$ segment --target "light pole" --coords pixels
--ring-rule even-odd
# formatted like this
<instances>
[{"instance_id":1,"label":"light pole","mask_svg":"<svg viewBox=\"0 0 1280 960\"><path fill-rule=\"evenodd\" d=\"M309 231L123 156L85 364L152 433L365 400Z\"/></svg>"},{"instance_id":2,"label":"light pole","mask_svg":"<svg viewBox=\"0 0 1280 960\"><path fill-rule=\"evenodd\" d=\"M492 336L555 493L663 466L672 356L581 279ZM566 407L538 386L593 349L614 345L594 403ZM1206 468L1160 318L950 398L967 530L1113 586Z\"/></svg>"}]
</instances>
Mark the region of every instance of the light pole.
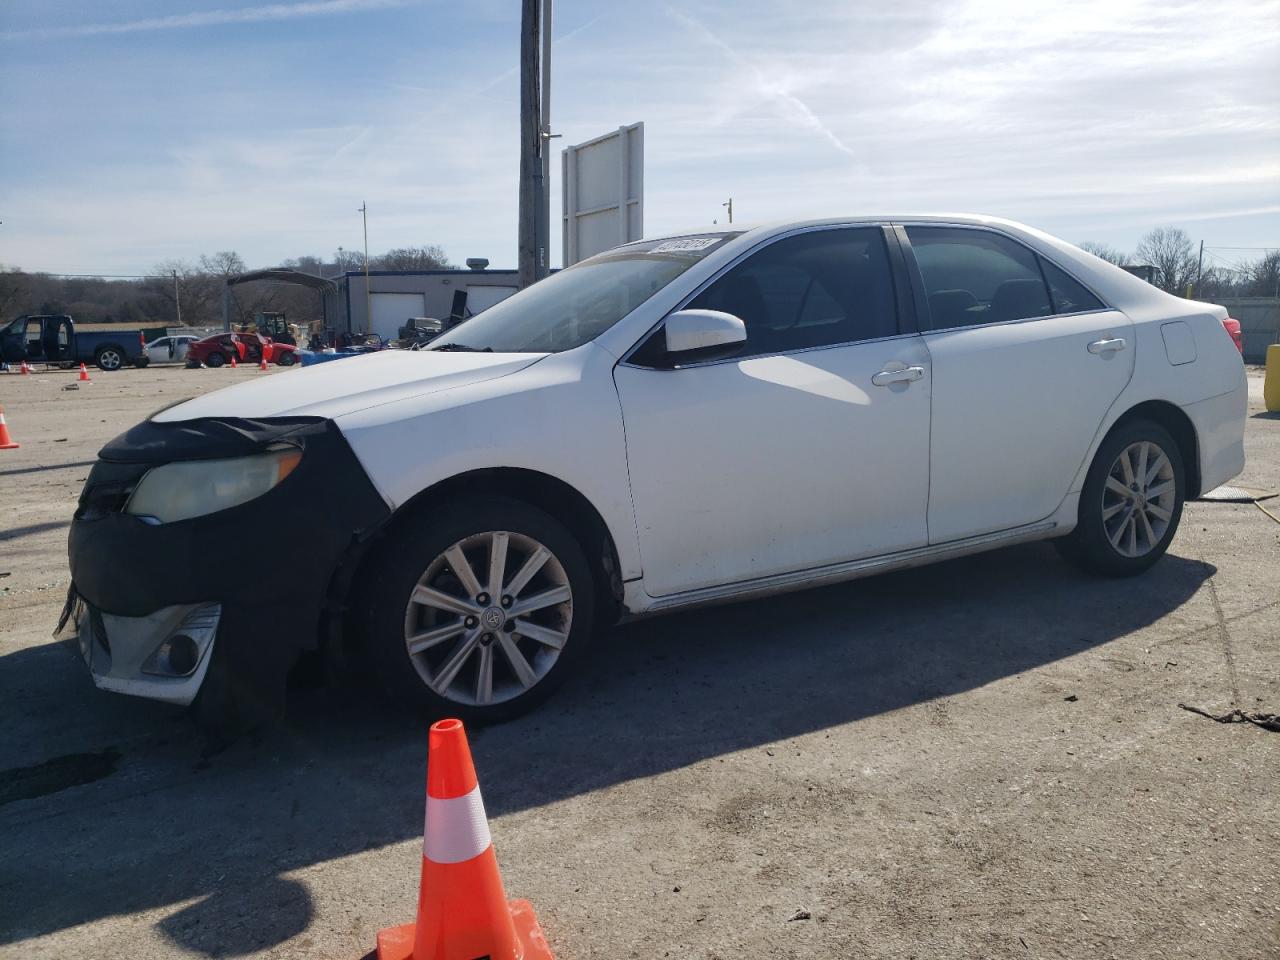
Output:
<instances>
[{"instance_id":1,"label":"light pole","mask_svg":"<svg viewBox=\"0 0 1280 960\"><path fill-rule=\"evenodd\" d=\"M362 207L358 209L362 214L364 238L364 266L366 301L366 332L371 331L372 327L371 306L371 298L369 272L368 241L367 236L367 201L362 201Z\"/></svg>"},{"instance_id":2,"label":"light pole","mask_svg":"<svg viewBox=\"0 0 1280 960\"><path fill-rule=\"evenodd\" d=\"M721 204L721 206L727 208L728 216L728 221L731 225L733 222L733 198L731 197L725 202Z\"/></svg>"}]
</instances>

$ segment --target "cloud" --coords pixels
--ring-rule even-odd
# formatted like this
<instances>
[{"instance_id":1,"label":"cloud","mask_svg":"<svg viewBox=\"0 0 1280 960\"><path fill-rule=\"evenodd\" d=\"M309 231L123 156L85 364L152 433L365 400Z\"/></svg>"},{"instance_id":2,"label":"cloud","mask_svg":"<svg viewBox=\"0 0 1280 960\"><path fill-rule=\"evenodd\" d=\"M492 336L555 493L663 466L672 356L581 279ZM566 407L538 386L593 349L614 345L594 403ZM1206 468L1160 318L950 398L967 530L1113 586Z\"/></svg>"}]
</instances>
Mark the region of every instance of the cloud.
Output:
<instances>
[{"instance_id":1,"label":"cloud","mask_svg":"<svg viewBox=\"0 0 1280 960\"><path fill-rule=\"evenodd\" d=\"M814 131L841 152L856 159L857 154L826 124L817 116L809 106L789 89L791 85L785 77L771 78L740 54L728 43L695 18L669 7L667 11L669 16L696 33L704 40L721 50L738 66L751 74L754 82L754 93L779 104L788 118L802 127Z\"/></svg>"},{"instance_id":2,"label":"cloud","mask_svg":"<svg viewBox=\"0 0 1280 960\"><path fill-rule=\"evenodd\" d=\"M123 34L151 31L279 21L308 17L361 12L406 6L411 0L312 0L298 3L281 3L234 9L221 9L140 19L115 23L81 24L71 26L0 32L0 40L36 40Z\"/></svg>"}]
</instances>

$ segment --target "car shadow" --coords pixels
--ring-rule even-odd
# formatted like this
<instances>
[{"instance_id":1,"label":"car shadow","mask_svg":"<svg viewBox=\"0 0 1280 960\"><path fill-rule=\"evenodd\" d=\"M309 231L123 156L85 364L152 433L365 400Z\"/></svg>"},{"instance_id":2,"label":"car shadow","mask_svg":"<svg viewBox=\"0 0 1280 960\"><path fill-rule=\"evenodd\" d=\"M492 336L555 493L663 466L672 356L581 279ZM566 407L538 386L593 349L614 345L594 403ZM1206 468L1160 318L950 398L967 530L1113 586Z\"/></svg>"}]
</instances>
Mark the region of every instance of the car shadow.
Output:
<instances>
[{"instance_id":1,"label":"car shadow","mask_svg":"<svg viewBox=\"0 0 1280 960\"><path fill-rule=\"evenodd\" d=\"M506 724L472 731L472 746L491 817L525 810L734 752L955 694L1071 656L1141 629L1186 603L1216 568L1198 561L1169 555L1138 582L1089 579L1066 567L1047 544L1035 544L818 590L636 622L602 636L590 665L536 713ZM171 708L94 691L71 651L53 643L0 657L0 688L23 694L0 709L0 723L12 722L20 742L50 752L119 751L118 767L94 782L0 806L0 832L8 838L0 862L0 942L12 942L126 912L181 905L157 925L175 944L211 956L232 956L273 946L306 930L315 912L308 891L288 872L421 835L425 734L423 724L387 708L378 696L324 688L295 696L285 721L263 738L202 761L191 721ZM30 748L13 754L32 763L49 757Z\"/></svg>"}]
</instances>

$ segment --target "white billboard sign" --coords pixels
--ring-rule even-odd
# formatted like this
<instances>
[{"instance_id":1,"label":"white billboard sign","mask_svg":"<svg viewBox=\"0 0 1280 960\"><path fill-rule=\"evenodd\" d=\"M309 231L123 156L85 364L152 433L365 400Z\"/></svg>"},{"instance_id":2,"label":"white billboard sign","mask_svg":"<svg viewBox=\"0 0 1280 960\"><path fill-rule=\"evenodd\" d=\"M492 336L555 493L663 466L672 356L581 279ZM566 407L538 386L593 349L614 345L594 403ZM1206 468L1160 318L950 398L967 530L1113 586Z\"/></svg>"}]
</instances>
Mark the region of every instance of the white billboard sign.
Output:
<instances>
[{"instance_id":1,"label":"white billboard sign","mask_svg":"<svg viewBox=\"0 0 1280 960\"><path fill-rule=\"evenodd\" d=\"M567 266L605 250L643 237L643 123L636 123L562 150L563 264Z\"/></svg>"}]
</instances>

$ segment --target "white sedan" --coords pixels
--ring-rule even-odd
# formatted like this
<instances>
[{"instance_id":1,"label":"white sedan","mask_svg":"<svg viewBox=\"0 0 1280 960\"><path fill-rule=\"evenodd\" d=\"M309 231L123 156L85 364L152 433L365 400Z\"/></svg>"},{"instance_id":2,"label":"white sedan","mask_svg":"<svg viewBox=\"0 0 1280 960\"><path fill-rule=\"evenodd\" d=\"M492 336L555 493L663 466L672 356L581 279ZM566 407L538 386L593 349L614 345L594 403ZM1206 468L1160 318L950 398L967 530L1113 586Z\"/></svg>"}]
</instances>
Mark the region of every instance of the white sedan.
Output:
<instances>
[{"instance_id":1,"label":"white sedan","mask_svg":"<svg viewBox=\"0 0 1280 960\"><path fill-rule=\"evenodd\" d=\"M194 336L181 335L177 336L164 336L156 339L144 345L144 354L152 364L163 364L172 363L185 364L188 350L191 343L195 342L198 338Z\"/></svg>"},{"instance_id":2,"label":"white sedan","mask_svg":"<svg viewBox=\"0 0 1280 960\"><path fill-rule=\"evenodd\" d=\"M702 231L627 244L559 272L442 335L421 352L389 351L236 386L168 408L107 446L88 481L69 544L83 650L100 687L187 703L199 692L206 714L277 702L289 667L304 650L362 650L394 693L430 712L493 721L540 702L588 652L596 629L614 620L843 580L1050 537L1069 560L1099 575L1134 576L1158 561L1173 539L1185 500L1235 477L1243 467L1246 376L1222 308L1173 297L1069 244L1013 222L977 217L847 218ZM234 571L264 563L287 579L269 596L245 587ZM225 538L227 527L291 530L290 537Z\"/></svg>"}]
</instances>

